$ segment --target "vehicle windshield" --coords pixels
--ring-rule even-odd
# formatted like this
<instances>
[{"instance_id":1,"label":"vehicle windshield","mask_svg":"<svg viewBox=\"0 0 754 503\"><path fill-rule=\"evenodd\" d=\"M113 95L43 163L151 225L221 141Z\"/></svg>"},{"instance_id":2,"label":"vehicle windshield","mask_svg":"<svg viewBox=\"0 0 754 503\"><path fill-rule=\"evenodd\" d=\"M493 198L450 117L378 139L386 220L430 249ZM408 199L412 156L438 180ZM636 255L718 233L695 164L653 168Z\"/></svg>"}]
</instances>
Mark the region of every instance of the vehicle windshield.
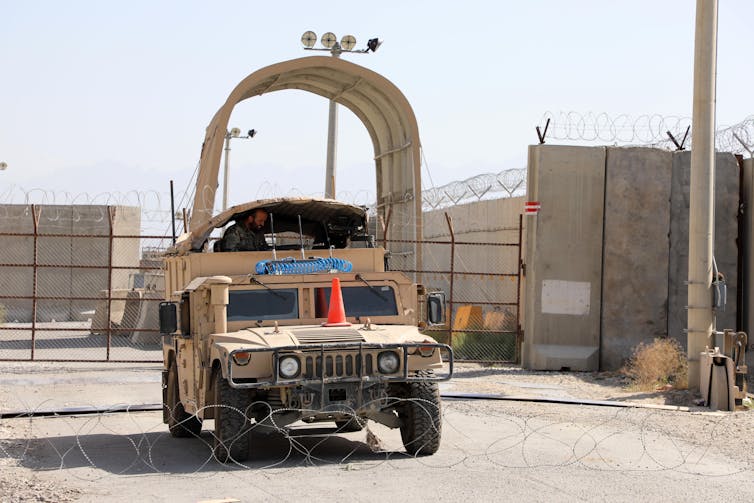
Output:
<instances>
[{"instance_id":1,"label":"vehicle windshield","mask_svg":"<svg viewBox=\"0 0 754 503\"><path fill-rule=\"evenodd\" d=\"M227 310L227 321L245 321L252 320L257 321L279 319L298 319L298 289L266 290L229 290L229 302Z\"/></svg>"},{"instance_id":2,"label":"vehicle windshield","mask_svg":"<svg viewBox=\"0 0 754 503\"><path fill-rule=\"evenodd\" d=\"M395 294L392 287L385 285L376 285L374 286L349 286L341 288L346 315L353 317L376 316L390 316L398 314ZM327 317L330 299L331 288L315 288L316 317Z\"/></svg>"}]
</instances>

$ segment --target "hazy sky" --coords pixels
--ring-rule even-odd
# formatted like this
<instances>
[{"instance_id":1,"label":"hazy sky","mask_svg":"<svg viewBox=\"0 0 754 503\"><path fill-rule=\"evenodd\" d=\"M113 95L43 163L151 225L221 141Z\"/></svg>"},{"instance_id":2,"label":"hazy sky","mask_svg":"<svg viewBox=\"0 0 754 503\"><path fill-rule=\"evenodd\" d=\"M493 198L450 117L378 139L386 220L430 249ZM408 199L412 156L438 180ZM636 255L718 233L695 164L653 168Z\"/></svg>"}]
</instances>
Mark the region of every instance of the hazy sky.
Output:
<instances>
[{"instance_id":1,"label":"hazy sky","mask_svg":"<svg viewBox=\"0 0 754 503\"><path fill-rule=\"evenodd\" d=\"M576 111L582 113L691 115L695 2L691 0L417 1L336 2L78 1L36 1L0 0L0 159L10 166L0 174L0 195L37 189L93 195L103 192L156 191L166 195L171 177L183 193L195 168L207 124L234 86L244 77L263 66L313 54L302 49L299 36L307 30L355 35L360 49L374 36L385 41L375 54L343 56L382 74L404 91L417 116L426 163L421 172L424 188L484 173L525 166L527 145L536 142L535 128L545 112ZM247 100L237 107L229 125L260 131L253 140L234 140L231 157L231 204L262 196L323 193L328 101L303 91L286 91ZM732 125L754 114L754 29L754 0L720 0L719 16L717 125ZM338 153L338 193L344 199L366 204L374 199L373 151L366 130L351 112L341 106Z\"/></svg>"}]
</instances>

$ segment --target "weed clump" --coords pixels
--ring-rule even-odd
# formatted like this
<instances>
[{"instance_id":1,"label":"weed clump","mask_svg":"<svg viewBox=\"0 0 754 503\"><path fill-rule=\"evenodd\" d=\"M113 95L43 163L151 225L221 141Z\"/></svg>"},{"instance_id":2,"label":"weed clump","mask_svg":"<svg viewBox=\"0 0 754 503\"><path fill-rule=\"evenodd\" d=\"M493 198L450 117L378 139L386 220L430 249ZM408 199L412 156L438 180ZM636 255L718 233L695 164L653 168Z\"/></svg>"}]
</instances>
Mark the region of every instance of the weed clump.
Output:
<instances>
[{"instance_id":1,"label":"weed clump","mask_svg":"<svg viewBox=\"0 0 754 503\"><path fill-rule=\"evenodd\" d=\"M657 338L652 343L640 343L634 350L633 355L622 370L631 380L634 387L644 391L652 391L660 388L671 387L677 389L686 389L688 385L688 368L686 355L679 343L675 339Z\"/></svg>"}]
</instances>

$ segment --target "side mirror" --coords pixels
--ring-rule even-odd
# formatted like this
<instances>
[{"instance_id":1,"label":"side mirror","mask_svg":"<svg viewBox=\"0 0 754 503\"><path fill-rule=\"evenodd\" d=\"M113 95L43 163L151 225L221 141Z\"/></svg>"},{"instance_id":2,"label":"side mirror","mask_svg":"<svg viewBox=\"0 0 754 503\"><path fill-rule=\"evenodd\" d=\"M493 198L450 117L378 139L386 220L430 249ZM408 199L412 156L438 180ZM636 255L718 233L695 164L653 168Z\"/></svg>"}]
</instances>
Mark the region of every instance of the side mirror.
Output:
<instances>
[{"instance_id":1,"label":"side mirror","mask_svg":"<svg viewBox=\"0 0 754 503\"><path fill-rule=\"evenodd\" d=\"M161 302L159 306L159 328L161 334L173 334L177 329L177 312L175 303L169 302Z\"/></svg>"},{"instance_id":2,"label":"side mirror","mask_svg":"<svg viewBox=\"0 0 754 503\"><path fill-rule=\"evenodd\" d=\"M446 304L444 292L433 292L427 294L427 316L426 318L429 325L441 325L445 323L445 318Z\"/></svg>"}]
</instances>

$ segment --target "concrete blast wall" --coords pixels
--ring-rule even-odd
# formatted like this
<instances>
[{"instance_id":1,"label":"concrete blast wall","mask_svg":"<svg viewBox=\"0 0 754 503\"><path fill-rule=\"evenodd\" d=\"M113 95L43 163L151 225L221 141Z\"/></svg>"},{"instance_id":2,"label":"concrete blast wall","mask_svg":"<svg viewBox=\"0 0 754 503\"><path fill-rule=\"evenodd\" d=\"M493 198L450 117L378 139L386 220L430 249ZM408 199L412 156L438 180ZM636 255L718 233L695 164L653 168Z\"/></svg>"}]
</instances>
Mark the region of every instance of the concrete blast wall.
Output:
<instances>
[{"instance_id":1,"label":"concrete blast wall","mask_svg":"<svg viewBox=\"0 0 754 503\"><path fill-rule=\"evenodd\" d=\"M31 205L0 205L0 232L26 234L22 236L3 236L3 245L0 249L0 264L14 264L0 267L0 281L4 286L4 295L21 298L3 300L7 321L31 322L35 277L36 273L36 296L44 298L37 301L37 321L80 321L91 317L97 300L72 300L77 297L97 297L100 291L108 288L109 271L106 266L138 266L140 248L138 239L114 239L112 245L112 262L110 262L110 214L107 206L49 205L34 206L38 212L36 271L34 267L34 221ZM135 207L114 207L113 235L138 235L140 231L140 209ZM129 270L112 270L112 288L124 288L128 286ZM90 268L97 265L103 268Z\"/></svg>"},{"instance_id":2,"label":"concrete blast wall","mask_svg":"<svg viewBox=\"0 0 754 503\"><path fill-rule=\"evenodd\" d=\"M725 309L716 311L716 326L718 330L729 329L736 329L737 305L736 300L739 294L738 276L738 227L740 192L740 169L735 156L725 153L717 153L715 161L714 232L714 256L719 270L726 277L728 302ZM687 326L688 287L686 283L688 276L689 216L690 169L691 157L690 152L678 152L673 155L670 236L670 250L668 335L681 343L683 347L687 348L687 336L684 331Z\"/></svg>"},{"instance_id":3,"label":"concrete blast wall","mask_svg":"<svg viewBox=\"0 0 754 503\"><path fill-rule=\"evenodd\" d=\"M750 158L743 161L743 177L742 175L744 202L744 243L742 271L743 281L746 288L742 289L743 297L742 301L743 311L742 321L744 330L748 335L747 363L749 370L749 380L751 384L754 371L754 313L754 295L751 284L754 279L754 165L754 159ZM751 393L753 387L748 389Z\"/></svg>"},{"instance_id":4,"label":"concrete blast wall","mask_svg":"<svg viewBox=\"0 0 754 503\"><path fill-rule=\"evenodd\" d=\"M668 335L686 346L687 287L685 283L688 273L688 225L690 153L643 148L572 147L542 145L530 147L528 199L540 201L542 208L539 215L530 219L526 235L527 296L524 365L531 368L554 369L612 370L620 368L638 344ZM726 309L717 313L717 329L736 328L738 207L739 199L739 172L736 158L729 154L717 154L716 178L715 253L718 266L727 278L729 299ZM585 300L587 288L592 290L590 305L564 313L554 313L542 303L554 300L545 290L558 287L562 306L574 304L579 297ZM567 356L578 354L578 358L567 365ZM572 290L582 283L581 290Z\"/></svg>"},{"instance_id":5,"label":"concrete blast wall","mask_svg":"<svg viewBox=\"0 0 754 503\"><path fill-rule=\"evenodd\" d=\"M599 351L602 263L602 241L605 170L605 148L535 146L529 148L527 200L541 202L541 209L538 215L525 217L526 266L523 365L528 368L545 369L597 370L599 364Z\"/></svg>"},{"instance_id":6,"label":"concrete blast wall","mask_svg":"<svg viewBox=\"0 0 754 503\"><path fill-rule=\"evenodd\" d=\"M606 173L604 219L603 296L602 305L600 366L604 369L618 369L626 357L630 356L637 342L667 335L668 309L669 232L670 212L672 152L645 148L607 148L606 153Z\"/></svg>"}]
</instances>

